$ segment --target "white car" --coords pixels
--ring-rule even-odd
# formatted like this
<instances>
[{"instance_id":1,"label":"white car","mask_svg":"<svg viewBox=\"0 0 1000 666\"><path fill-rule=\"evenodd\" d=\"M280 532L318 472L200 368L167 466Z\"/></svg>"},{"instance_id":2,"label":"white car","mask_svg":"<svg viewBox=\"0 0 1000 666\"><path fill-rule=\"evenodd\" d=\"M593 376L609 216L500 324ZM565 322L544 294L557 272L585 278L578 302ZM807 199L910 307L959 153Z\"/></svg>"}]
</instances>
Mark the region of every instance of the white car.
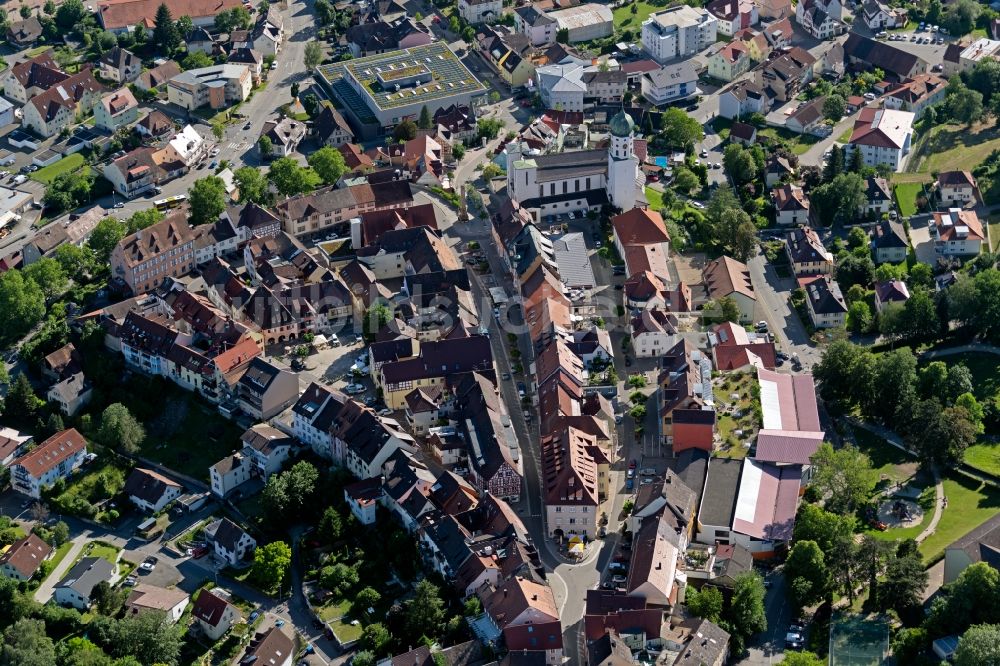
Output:
<instances>
[{"instance_id":1,"label":"white car","mask_svg":"<svg viewBox=\"0 0 1000 666\"><path fill-rule=\"evenodd\" d=\"M345 392L350 395L354 395L362 393L366 390L363 385L351 383L345 387Z\"/></svg>"},{"instance_id":2,"label":"white car","mask_svg":"<svg viewBox=\"0 0 1000 666\"><path fill-rule=\"evenodd\" d=\"M220 150L219 148L215 148L211 151L210 155L211 157L215 157L219 155L220 154Z\"/></svg>"},{"instance_id":3,"label":"white car","mask_svg":"<svg viewBox=\"0 0 1000 666\"><path fill-rule=\"evenodd\" d=\"M698 209L705 209L705 205L700 202L696 201L689 201L690 205Z\"/></svg>"},{"instance_id":4,"label":"white car","mask_svg":"<svg viewBox=\"0 0 1000 666\"><path fill-rule=\"evenodd\" d=\"M153 564L148 562L144 562L139 565L140 569L147 572L152 572L155 568L155 564Z\"/></svg>"},{"instance_id":5,"label":"white car","mask_svg":"<svg viewBox=\"0 0 1000 666\"><path fill-rule=\"evenodd\" d=\"M702 158L706 158L708 157L708 153L707 149L702 149L702 150L699 155Z\"/></svg>"}]
</instances>

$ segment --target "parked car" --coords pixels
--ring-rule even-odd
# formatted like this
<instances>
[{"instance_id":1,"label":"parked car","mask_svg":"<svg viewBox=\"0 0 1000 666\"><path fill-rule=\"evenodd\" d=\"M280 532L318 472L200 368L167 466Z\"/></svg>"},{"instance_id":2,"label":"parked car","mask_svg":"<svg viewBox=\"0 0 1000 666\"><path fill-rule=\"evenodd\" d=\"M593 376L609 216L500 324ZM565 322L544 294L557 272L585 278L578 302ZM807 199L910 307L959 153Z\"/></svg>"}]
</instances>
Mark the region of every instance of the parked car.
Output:
<instances>
[{"instance_id":1,"label":"parked car","mask_svg":"<svg viewBox=\"0 0 1000 666\"><path fill-rule=\"evenodd\" d=\"M345 392L350 395L356 395L362 393L366 390L364 386L356 383L350 383L345 388Z\"/></svg>"},{"instance_id":2,"label":"parked car","mask_svg":"<svg viewBox=\"0 0 1000 666\"><path fill-rule=\"evenodd\" d=\"M804 639L803 634L789 631L786 635L785 640L785 647L788 649L801 649L804 645Z\"/></svg>"}]
</instances>

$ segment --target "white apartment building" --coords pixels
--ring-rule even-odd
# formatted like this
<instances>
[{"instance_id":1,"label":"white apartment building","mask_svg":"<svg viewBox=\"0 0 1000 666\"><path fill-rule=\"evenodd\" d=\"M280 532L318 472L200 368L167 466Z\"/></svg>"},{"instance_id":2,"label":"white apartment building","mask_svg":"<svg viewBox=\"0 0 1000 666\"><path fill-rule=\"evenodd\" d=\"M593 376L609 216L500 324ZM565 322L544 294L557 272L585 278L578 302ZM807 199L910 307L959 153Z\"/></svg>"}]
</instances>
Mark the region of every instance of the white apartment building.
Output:
<instances>
[{"instance_id":1,"label":"white apartment building","mask_svg":"<svg viewBox=\"0 0 1000 666\"><path fill-rule=\"evenodd\" d=\"M680 5L652 15L642 24L641 41L643 48L653 59L662 64L675 58L692 56L716 42L718 19L705 9Z\"/></svg>"},{"instance_id":2,"label":"white apartment building","mask_svg":"<svg viewBox=\"0 0 1000 666\"><path fill-rule=\"evenodd\" d=\"M491 23L499 18L503 7L503 0L459 0L458 5L459 15L470 24Z\"/></svg>"},{"instance_id":3,"label":"white apartment building","mask_svg":"<svg viewBox=\"0 0 1000 666\"><path fill-rule=\"evenodd\" d=\"M28 453L14 460L11 466L11 485L15 490L36 499L40 497L42 488L52 485L58 479L68 477L83 464L87 455L87 442L74 427L55 434Z\"/></svg>"},{"instance_id":4,"label":"white apartment building","mask_svg":"<svg viewBox=\"0 0 1000 666\"><path fill-rule=\"evenodd\" d=\"M911 112L888 109L865 108L862 112L855 124L851 138L845 148L845 159L849 158L855 150L860 150L866 166L876 167L881 164L887 165L894 171L901 171L905 157L910 152L913 132L912 127L915 115Z\"/></svg>"}]
</instances>

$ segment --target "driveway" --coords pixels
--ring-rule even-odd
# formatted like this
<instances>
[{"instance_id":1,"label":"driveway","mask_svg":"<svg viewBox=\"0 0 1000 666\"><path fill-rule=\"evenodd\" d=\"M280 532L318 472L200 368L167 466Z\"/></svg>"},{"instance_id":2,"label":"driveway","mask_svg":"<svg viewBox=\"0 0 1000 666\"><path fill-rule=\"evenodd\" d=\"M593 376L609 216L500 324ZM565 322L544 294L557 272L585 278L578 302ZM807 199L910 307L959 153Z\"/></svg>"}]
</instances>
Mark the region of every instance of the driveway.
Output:
<instances>
[{"instance_id":1,"label":"driveway","mask_svg":"<svg viewBox=\"0 0 1000 666\"><path fill-rule=\"evenodd\" d=\"M762 252L758 251L757 255L748 262L752 283L757 299L755 316L767 321L771 331L778 335L777 346L788 354L798 354L803 366L803 371L809 371L813 365L819 362L821 355L820 350L810 339L802 322L796 313L791 310L788 299L796 284L792 278L780 278L766 260Z\"/></svg>"},{"instance_id":2,"label":"driveway","mask_svg":"<svg viewBox=\"0 0 1000 666\"><path fill-rule=\"evenodd\" d=\"M934 266L937 258L927 221L929 216L914 216L910 218L910 234L917 260L920 262Z\"/></svg>"},{"instance_id":3,"label":"driveway","mask_svg":"<svg viewBox=\"0 0 1000 666\"><path fill-rule=\"evenodd\" d=\"M749 654L743 659L735 663L748 666L762 666L780 663L784 658L784 640L788 625L792 619L791 614L788 609L785 580L780 570L776 570L766 578L771 584L770 588L766 590L765 609L768 625L766 631L751 638L748 644Z\"/></svg>"}]
</instances>

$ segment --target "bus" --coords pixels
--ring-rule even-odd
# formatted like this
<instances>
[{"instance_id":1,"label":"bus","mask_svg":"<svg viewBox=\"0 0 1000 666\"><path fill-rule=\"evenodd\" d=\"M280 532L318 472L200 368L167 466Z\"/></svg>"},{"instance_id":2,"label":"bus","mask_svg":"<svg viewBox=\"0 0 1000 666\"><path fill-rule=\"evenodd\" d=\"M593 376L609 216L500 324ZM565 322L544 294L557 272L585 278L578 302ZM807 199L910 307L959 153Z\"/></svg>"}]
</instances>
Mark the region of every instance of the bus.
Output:
<instances>
[{"instance_id":1,"label":"bus","mask_svg":"<svg viewBox=\"0 0 1000 666\"><path fill-rule=\"evenodd\" d=\"M178 195L158 200L154 202L156 209L162 212L176 208L183 204L186 200L187 196L183 194Z\"/></svg>"}]
</instances>

